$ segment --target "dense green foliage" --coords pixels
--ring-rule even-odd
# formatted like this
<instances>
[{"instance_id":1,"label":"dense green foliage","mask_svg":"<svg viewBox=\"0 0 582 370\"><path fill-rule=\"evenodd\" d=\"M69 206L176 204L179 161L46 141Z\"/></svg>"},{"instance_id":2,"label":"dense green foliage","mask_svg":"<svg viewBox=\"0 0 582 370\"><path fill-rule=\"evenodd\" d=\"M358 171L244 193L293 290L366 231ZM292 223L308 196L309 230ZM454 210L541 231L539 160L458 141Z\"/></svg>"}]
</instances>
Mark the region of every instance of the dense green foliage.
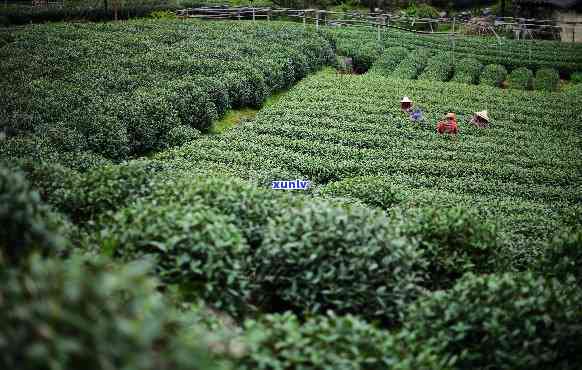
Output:
<instances>
[{"instance_id":1,"label":"dense green foliage","mask_svg":"<svg viewBox=\"0 0 582 370\"><path fill-rule=\"evenodd\" d=\"M563 287L556 282L527 273L516 275L509 274L482 276L468 275L450 290L435 292L414 304L408 313L405 326L412 352L431 348L455 362L454 368L462 369L483 369L487 368L508 369L542 368L573 369L582 359L578 349L582 332L580 321L582 306L579 293L572 289Z\"/></svg>"},{"instance_id":2,"label":"dense green foliage","mask_svg":"<svg viewBox=\"0 0 582 370\"><path fill-rule=\"evenodd\" d=\"M506 68L501 65L495 64L486 65L481 74L479 84L486 85L494 87L500 87L507 77L508 72L507 72Z\"/></svg>"},{"instance_id":3,"label":"dense green foliage","mask_svg":"<svg viewBox=\"0 0 582 370\"><path fill-rule=\"evenodd\" d=\"M448 81L451 77L454 67L451 62L451 57L450 53L441 53L432 57L428 62L426 69L422 72L418 78L420 80L444 81Z\"/></svg>"},{"instance_id":4,"label":"dense green foliage","mask_svg":"<svg viewBox=\"0 0 582 370\"><path fill-rule=\"evenodd\" d=\"M426 67L428 59L431 57L431 52L427 49L417 49L409 54L406 58L401 61L401 62L390 75L391 77L399 79L415 79L423 72Z\"/></svg>"},{"instance_id":5,"label":"dense green foliage","mask_svg":"<svg viewBox=\"0 0 582 370\"><path fill-rule=\"evenodd\" d=\"M357 71L362 72L367 71L380 56L382 54L381 47L377 42L370 41L365 43L356 43L345 45L345 49L341 50L341 54L352 57L352 62L354 67Z\"/></svg>"},{"instance_id":6,"label":"dense green foliage","mask_svg":"<svg viewBox=\"0 0 582 370\"><path fill-rule=\"evenodd\" d=\"M430 262L427 284L432 289L442 289L450 287L458 279L468 272L483 273L491 272L496 270L497 255L501 246L496 237L497 232L495 223L482 219L474 210L457 207L451 208L439 208L415 209L407 214L400 228L405 235L418 240L425 256Z\"/></svg>"},{"instance_id":7,"label":"dense green foliage","mask_svg":"<svg viewBox=\"0 0 582 370\"><path fill-rule=\"evenodd\" d=\"M480 76L483 69L483 65L475 58L464 58L456 61L454 75L450 82L455 82L469 84L477 84Z\"/></svg>"},{"instance_id":8,"label":"dense green foliage","mask_svg":"<svg viewBox=\"0 0 582 370\"><path fill-rule=\"evenodd\" d=\"M374 63L370 73L377 73L385 76L389 76L396 68L402 61L408 57L408 50L403 47L392 47L385 50L380 57Z\"/></svg>"},{"instance_id":9,"label":"dense green foliage","mask_svg":"<svg viewBox=\"0 0 582 370\"><path fill-rule=\"evenodd\" d=\"M340 316L330 315L311 318L302 323L294 315L288 313L281 315L267 315L259 321L249 321L245 327L247 337L256 338L251 344L248 356L242 357L238 362L241 369L327 369L370 370L384 368L405 370L424 368L439 368L440 364L437 358L428 350L414 357L404 355L397 338L353 316Z\"/></svg>"},{"instance_id":10,"label":"dense green foliage","mask_svg":"<svg viewBox=\"0 0 582 370\"><path fill-rule=\"evenodd\" d=\"M250 369L475 369L572 368L581 362L580 227L582 88L572 83L562 92L498 89L508 69L514 71L513 86L527 86L533 70L538 71L537 88L580 68L580 46L548 42L504 43L503 48L491 46L491 40L422 36L386 30L378 43L375 32L320 27L320 32L296 24L151 20L101 24L58 24L27 27L14 33L0 49L0 189L1 249L0 326L0 368L167 369L235 368ZM219 135L217 119L237 106L253 114ZM457 113L459 135L438 135L433 128L446 112ZM356 73L372 68L366 76L340 75L330 68L293 85L325 64L348 71L346 56L353 59ZM307 190L274 190L270 182L297 179L311 182ZM492 119L489 128L478 128L469 122L475 112L487 109ZM58 258L25 260L34 251L62 250ZM412 116L400 110L401 97L410 96L416 109ZM107 262L79 259L76 252L111 256ZM134 267L148 259L151 270ZM271 93L286 90L263 103Z\"/></svg>"},{"instance_id":11,"label":"dense green foliage","mask_svg":"<svg viewBox=\"0 0 582 370\"><path fill-rule=\"evenodd\" d=\"M430 81L393 80L376 76L354 76L344 78L322 75L301 83L276 105L261 111L254 122L242 125L221 136L205 137L157 156L159 160L181 159L201 166L222 165L241 178L251 170L281 168L321 184L362 176L386 176L392 184L376 182L377 189L366 190L365 184L351 192L338 189L340 197L357 197L374 206L391 207L390 192L397 189L403 207L458 205L477 209L486 219L497 220L504 246L501 252L514 267L522 268L536 260L545 244L560 226L568 210L578 202L580 174L578 170L580 147L576 140L580 113L577 94L545 94ZM455 111L459 119L461 135L454 141L438 136L429 129L411 123L408 116L401 112L398 102L406 94L422 104L424 117L431 127L448 111ZM495 118L495 126L487 130L480 130L467 123L474 113L488 107L496 107L490 114ZM233 205L241 202L233 197Z\"/></svg>"},{"instance_id":12,"label":"dense green foliage","mask_svg":"<svg viewBox=\"0 0 582 370\"><path fill-rule=\"evenodd\" d=\"M568 278L573 277L575 282L582 287L582 247L582 232L578 231L566 231L556 236L549 244L547 248L544 252L544 256L540 260L541 271L549 276L557 278L564 282L571 283Z\"/></svg>"},{"instance_id":13,"label":"dense green foliage","mask_svg":"<svg viewBox=\"0 0 582 370\"><path fill-rule=\"evenodd\" d=\"M127 261L144 257L154 259L154 270L164 283L179 285L186 295L203 298L218 308L233 313L242 309L242 303L245 299L246 277L243 272L245 257L248 247L239 230L230 223L231 219L203 206L170 204L166 206L153 203L139 201L129 207L121 210L112 217L110 226L100 232L100 244L110 254L121 257Z\"/></svg>"},{"instance_id":14,"label":"dense green foliage","mask_svg":"<svg viewBox=\"0 0 582 370\"><path fill-rule=\"evenodd\" d=\"M355 198L360 200L370 207L376 207L386 209L402 202L405 198L403 192L396 188L389 177L373 176L361 176L346 179L339 181L330 183L321 190L320 194L324 196L328 196L348 198Z\"/></svg>"},{"instance_id":15,"label":"dense green foliage","mask_svg":"<svg viewBox=\"0 0 582 370\"><path fill-rule=\"evenodd\" d=\"M332 60L333 55L329 43L315 33L300 26L290 26L274 23L268 25L177 22L171 21L133 21L113 24L67 24L32 26L28 31L14 32L15 40L0 50L0 116L6 120L1 127L9 137L19 140L26 136L42 137L48 152L94 152L114 160L119 160L160 150L176 143L175 128L184 125L205 132L214 120L232 106L259 106L272 91L289 87L293 82Z\"/></svg>"},{"instance_id":16,"label":"dense green foliage","mask_svg":"<svg viewBox=\"0 0 582 370\"><path fill-rule=\"evenodd\" d=\"M161 163L146 161L135 161L116 165L108 165L99 167L86 172L76 181L67 185L64 194L60 197L58 207L76 220L86 220L95 218L103 213L121 208L137 198L147 195L151 190L151 186L158 173L168 166Z\"/></svg>"},{"instance_id":17,"label":"dense green foliage","mask_svg":"<svg viewBox=\"0 0 582 370\"><path fill-rule=\"evenodd\" d=\"M412 50L419 48L427 48L434 52L454 52L456 60L468 58L473 58L485 65L494 64L502 65L508 70L513 70L523 66L533 70L544 68L555 68L561 73L569 74L576 71L582 70L582 45L578 43L565 43L558 41L550 41L538 40L525 42L521 40L504 40L502 44L498 43L496 39L487 37L460 37L454 39L454 49L452 40L446 35L423 35L392 29L383 31L381 43L385 50L396 45ZM350 27L326 30L336 41L339 52L357 51L356 46L368 42L376 41L377 35L376 30L361 28Z\"/></svg>"},{"instance_id":18,"label":"dense green foliage","mask_svg":"<svg viewBox=\"0 0 582 370\"><path fill-rule=\"evenodd\" d=\"M521 67L514 70L510 73L508 80L508 84L509 88L516 89L525 90L529 90L532 88L533 78L533 72L525 67Z\"/></svg>"},{"instance_id":19,"label":"dense green foliage","mask_svg":"<svg viewBox=\"0 0 582 370\"><path fill-rule=\"evenodd\" d=\"M166 137L167 142L170 147L175 146L180 146L190 141L194 140L200 136L200 131L190 126L182 125L171 128Z\"/></svg>"},{"instance_id":20,"label":"dense green foliage","mask_svg":"<svg viewBox=\"0 0 582 370\"><path fill-rule=\"evenodd\" d=\"M571 82L575 84L577 84L582 83L582 72L574 72L570 77Z\"/></svg>"},{"instance_id":21,"label":"dense green foliage","mask_svg":"<svg viewBox=\"0 0 582 370\"><path fill-rule=\"evenodd\" d=\"M339 313L356 313L362 317L373 320L379 320L386 324L397 323L402 306L412 301L420 292L419 285L423 280L425 264L414 243L401 237L388 228L388 220L380 213L374 213L360 207L340 208L314 202L297 209L290 209L270 223L263 242L257 253L256 265L253 269L257 290L256 295L267 302L260 304L276 310L293 310L299 312L324 313L329 309Z\"/></svg>"},{"instance_id":22,"label":"dense green foliage","mask_svg":"<svg viewBox=\"0 0 582 370\"><path fill-rule=\"evenodd\" d=\"M161 200L165 203L169 203L185 205L196 204L206 205L232 217L234 223L240 230L249 244L253 249L259 246L262 242L267 225L270 219L285 211L288 206L295 204L300 204L301 200L290 195L267 191L245 181L223 176L217 176L215 172L211 178L205 175L191 176L193 175L176 176L157 185L149 197L153 201ZM228 172L228 168L220 172Z\"/></svg>"},{"instance_id":23,"label":"dense green foliage","mask_svg":"<svg viewBox=\"0 0 582 370\"><path fill-rule=\"evenodd\" d=\"M45 254L53 253L62 248L64 242L60 234L62 225L61 220L42 203L38 193L30 189L29 185L21 173L12 171L0 166L0 222L2 226L0 230L0 262L4 261L13 264L19 263L35 250L39 250Z\"/></svg>"},{"instance_id":24,"label":"dense green foliage","mask_svg":"<svg viewBox=\"0 0 582 370\"><path fill-rule=\"evenodd\" d=\"M548 91L556 91L559 89L560 79L558 72L556 70L549 68L544 68L538 70L535 75L535 79L533 81L533 88L537 90Z\"/></svg>"},{"instance_id":25,"label":"dense green foliage","mask_svg":"<svg viewBox=\"0 0 582 370\"><path fill-rule=\"evenodd\" d=\"M191 337L186 329L187 322L183 322L168 309L161 296L155 290L155 283L145 278L143 264L130 265L120 269L111 269L104 261L91 261L77 257L65 262L57 260L43 260L35 256L26 266L26 274L19 270L2 266L0 292L0 366L4 369L46 370L69 369L187 369L219 369L209 359L201 337Z\"/></svg>"}]
</instances>

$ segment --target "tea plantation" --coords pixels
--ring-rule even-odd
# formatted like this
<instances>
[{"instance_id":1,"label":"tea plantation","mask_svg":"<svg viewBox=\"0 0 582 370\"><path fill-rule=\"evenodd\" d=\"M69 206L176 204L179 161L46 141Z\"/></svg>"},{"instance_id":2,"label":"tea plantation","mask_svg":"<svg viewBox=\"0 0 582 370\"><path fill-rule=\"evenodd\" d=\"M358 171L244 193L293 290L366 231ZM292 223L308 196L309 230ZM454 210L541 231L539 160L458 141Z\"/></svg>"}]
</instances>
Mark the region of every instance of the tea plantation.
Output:
<instances>
[{"instance_id":1,"label":"tea plantation","mask_svg":"<svg viewBox=\"0 0 582 370\"><path fill-rule=\"evenodd\" d=\"M453 53L446 38L386 31L378 43L376 31L308 27L282 22L140 21L33 25L9 34L0 50L0 368L13 369L439 369L578 369L582 363L582 91L573 72L582 70L582 47L552 42L507 42L504 48L490 47L492 41L484 38L458 39ZM255 108L259 113L220 134L213 129L221 117L240 108ZM458 135L437 135L435 125L448 112L457 113ZM310 180L307 190L271 190L272 180ZM402 96L409 96L422 114L414 120L399 108ZM488 128L478 128L469 122L475 112L487 109L491 120ZM359 75L335 71L350 56ZM275 92L279 97L275 103L263 104Z\"/></svg>"}]
</instances>

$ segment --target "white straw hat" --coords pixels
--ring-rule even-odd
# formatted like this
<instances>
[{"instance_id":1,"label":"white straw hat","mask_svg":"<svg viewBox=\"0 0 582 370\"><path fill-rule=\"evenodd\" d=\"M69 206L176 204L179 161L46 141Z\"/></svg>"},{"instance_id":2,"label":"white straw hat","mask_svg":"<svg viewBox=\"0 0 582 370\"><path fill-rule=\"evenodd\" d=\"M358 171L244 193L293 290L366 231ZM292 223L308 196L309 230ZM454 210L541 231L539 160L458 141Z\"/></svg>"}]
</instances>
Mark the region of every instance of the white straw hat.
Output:
<instances>
[{"instance_id":1,"label":"white straw hat","mask_svg":"<svg viewBox=\"0 0 582 370\"><path fill-rule=\"evenodd\" d=\"M491 120L489 119L487 110L483 110L485 111L477 112L476 111L475 115L487 121Z\"/></svg>"},{"instance_id":2,"label":"white straw hat","mask_svg":"<svg viewBox=\"0 0 582 370\"><path fill-rule=\"evenodd\" d=\"M405 96L401 101L401 103L412 103L412 101L408 98L410 97Z\"/></svg>"}]
</instances>

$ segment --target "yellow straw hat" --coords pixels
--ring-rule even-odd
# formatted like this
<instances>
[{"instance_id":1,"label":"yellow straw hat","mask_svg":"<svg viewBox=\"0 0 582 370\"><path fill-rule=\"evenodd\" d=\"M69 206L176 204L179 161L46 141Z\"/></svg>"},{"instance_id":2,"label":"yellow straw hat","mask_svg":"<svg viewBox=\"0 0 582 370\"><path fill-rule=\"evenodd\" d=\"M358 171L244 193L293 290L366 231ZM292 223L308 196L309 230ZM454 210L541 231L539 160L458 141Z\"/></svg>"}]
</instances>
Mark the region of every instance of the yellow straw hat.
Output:
<instances>
[{"instance_id":1,"label":"yellow straw hat","mask_svg":"<svg viewBox=\"0 0 582 370\"><path fill-rule=\"evenodd\" d=\"M447 118L451 118L456 119L456 117L455 113L449 112L451 113L447 113L445 117Z\"/></svg>"},{"instance_id":2,"label":"yellow straw hat","mask_svg":"<svg viewBox=\"0 0 582 370\"><path fill-rule=\"evenodd\" d=\"M485 120L485 121L489 121L491 119L489 119L487 110L483 110L485 111L476 112L475 115Z\"/></svg>"}]
</instances>

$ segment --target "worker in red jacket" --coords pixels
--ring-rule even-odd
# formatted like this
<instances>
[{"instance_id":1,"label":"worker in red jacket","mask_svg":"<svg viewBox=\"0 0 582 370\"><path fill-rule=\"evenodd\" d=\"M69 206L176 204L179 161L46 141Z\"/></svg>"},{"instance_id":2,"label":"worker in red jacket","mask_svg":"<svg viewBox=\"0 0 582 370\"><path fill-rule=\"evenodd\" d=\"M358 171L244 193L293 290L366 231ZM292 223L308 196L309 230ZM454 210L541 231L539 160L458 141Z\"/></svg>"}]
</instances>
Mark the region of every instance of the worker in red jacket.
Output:
<instances>
[{"instance_id":1,"label":"worker in red jacket","mask_svg":"<svg viewBox=\"0 0 582 370\"><path fill-rule=\"evenodd\" d=\"M457 134L458 132L458 127L455 113L448 113L445 117L445 121L442 121L438 122L436 129L439 134L445 134L443 133L453 134Z\"/></svg>"}]
</instances>

